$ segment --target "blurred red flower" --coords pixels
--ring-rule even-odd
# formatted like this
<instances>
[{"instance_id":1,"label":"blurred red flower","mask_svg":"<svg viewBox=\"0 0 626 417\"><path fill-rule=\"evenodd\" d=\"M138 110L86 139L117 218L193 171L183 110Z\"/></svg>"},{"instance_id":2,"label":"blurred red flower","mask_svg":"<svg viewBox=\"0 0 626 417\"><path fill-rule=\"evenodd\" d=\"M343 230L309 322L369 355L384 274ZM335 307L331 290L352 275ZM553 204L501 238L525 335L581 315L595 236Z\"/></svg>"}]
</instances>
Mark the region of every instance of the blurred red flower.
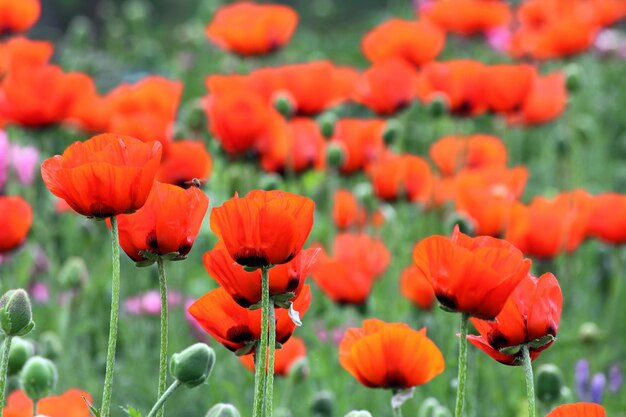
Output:
<instances>
[{"instance_id":1,"label":"blurred red flower","mask_svg":"<svg viewBox=\"0 0 626 417\"><path fill-rule=\"evenodd\" d=\"M588 232L591 236L595 236L605 242L613 244L621 244L626 242L626 195L614 193L603 193L592 198L592 211L590 216Z\"/></svg>"},{"instance_id":2,"label":"blurred red flower","mask_svg":"<svg viewBox=\"0 0 626 417\"><path fill-rule=\"evenodd\" d=\"M0 0L0 35L6 33L15 33L27 31L31 27L34 25L39 18L41 13L41 7L40 0Z\"/></svg>"},{"instance_id":3,"label":"blurred red flower","mask_svg":"<svg viewBox=\"0 0 626 417\"><path fill-rule=\"evenodd\" d=\"M604 408L601 405L593 403L575 403L573 404L560 405L550 412L546 417L606 417L606 413Z\"/></svg>"},{"instance_id":4,"label":"blurred red flower","mask_svg":"<svg viewBox=\"0 0 626 417\"><path fill-rule=\"evenodd\" d=\"M421 309L425 310L429 310L432 308L435 301L435 294L430 282L423 272L416 266L409 266L403 270L400 280L400 287L402 295L409 300L415 305Z\"/></svg>"},{"instance_id":5,"label":"blurred red flower","mask_svg":"<svg viewBox=\"0 0 626 417\"><path fill-rule=\"evenodd\" d=\"M498 137L480 134L476 134L465 136L445 136L439 139L430 146L429 153L430 157L441 173L445 176L449 176L454 175L465 169L476 169L488 166L505 167L508 158L506 146Z\"/></svg>"},{"instance_id":6,"label":"blurred red flower","mask_svg":"<svg viewBox=\"0 0 626 417\"><path fill-rule=\"evenodd\" d=\"M375 195L379 198L384 200L391 201L404 198L412 202L418 202L428 206L432 197L433 183L433 178L430 167L426 161L417 155L408 154L396 155L390 152L371 165L368 169L368 174L372 181Z\"/></svg>"},{"instance_id":7,"label":"blurred red flower","mask_svg":"<svg viewBox=\"0 0 626 417\"><path fill-rule=\"evenodd\" d=\"M37 408L38 414L50 417L90 417L91 413L87 404L92 402L91 395L86 392L75 389L70 389L61 395L47 397L38 401ZM3 412L3 417L32 417L33 413L33 404L31 399L21 390L17 390L10 394Z\"/></svg>"},{"instance_id":8,"label":"blurred red flower","mask_svg":"<svg viewBox=\"0 0 626 417\"><path fill-rule=\"evenodd\" d=\"M297 337L292 337L280 348L275 351L274 375L286 377L289 373L292 365L306 357L306 346L303 340ZM241 356L240 360L246 368L253 372L255 372L254 355L248 354L250 355Z\"/></svg>"},{"instance_id":9,"label":"blurred red flower","mask_svg":"<svg viewBox=\"0 0 626 417\"><path fill-rule=\"evenodd\" d=\"M334 201L333 210L333 220L337 228L341 230L350 228L354 226L359 227L365 224L367 214L363 207L362 208L353 193L345 189L336 189L333 200Z\"/></svg>"},{"instance_id":10,"label":"blurred red flower","mask_svg":"<svg viewBox=\"0 0 626 417\"><path fill-rule=\"evenodd\" d=\"M446 30L461 35L471 35L506 25L511 20L512 16L510 7L505 1L495 0L434 0L426 3L420 10L422 16L427 19L431 20Z\"/></svg>"},{"instance_id":11,"label":"blurred red flower","mask_svg":"<svg viewBox=\"0 0 626 417\"><path fill-rule=\"evenodd\" d=\"M349 118L338 120L335 126L332 142L336 143L340 143L345 151L345 158L340 171L345 174L350 174L365 168L380 156L385 148L383 137L385 126L385 121L378 119L356 119Z\"/></svg>"},{"instance_id":12,"label":"blurred red flower","mask_svg":"<svg viewBox=\"0 0 626 417\"><path fill-rule=\"evenodd\" d=\"M192 179L197 179L202 182L207 180L210 176L212 165L212 159L205 146L201 140L180 140L171 143L164 154L157 176L157 180L161 182L176 185L183 188L190 188Z\"/></svg>"},{"instance_id":13,"label":"blurred red flower","mask_svg":"<svg viewBox=\"0 0 626 417\"><path fill-rule=\"evenodd\" d=\"M0 253L6 253L18 247L24 242L32 224L33 218L33 212L30 204L21 197L17 196L0 196L0 213L3 213L0 217Z\"/></svg>"}]
</instances>

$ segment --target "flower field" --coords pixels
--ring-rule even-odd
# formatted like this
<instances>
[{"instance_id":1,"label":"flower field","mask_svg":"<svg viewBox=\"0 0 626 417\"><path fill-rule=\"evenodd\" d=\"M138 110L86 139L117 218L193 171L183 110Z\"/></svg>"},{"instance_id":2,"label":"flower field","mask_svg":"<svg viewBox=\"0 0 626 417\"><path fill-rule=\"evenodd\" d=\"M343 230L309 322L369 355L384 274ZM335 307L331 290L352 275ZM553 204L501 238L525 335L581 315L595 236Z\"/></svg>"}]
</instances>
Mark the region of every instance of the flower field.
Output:
<instances>
[{"instance_id":1,"label":"flower field","mask_svg":"<svg viewBox=\"0 0 626 417\"><path fill-rule=\"evenodd\" d=\"M257 2L134 0L0 0L0 417L386 417L626 417L626 305L626 250L626 0L402 0Z\"/></svg>"}]
</instances>

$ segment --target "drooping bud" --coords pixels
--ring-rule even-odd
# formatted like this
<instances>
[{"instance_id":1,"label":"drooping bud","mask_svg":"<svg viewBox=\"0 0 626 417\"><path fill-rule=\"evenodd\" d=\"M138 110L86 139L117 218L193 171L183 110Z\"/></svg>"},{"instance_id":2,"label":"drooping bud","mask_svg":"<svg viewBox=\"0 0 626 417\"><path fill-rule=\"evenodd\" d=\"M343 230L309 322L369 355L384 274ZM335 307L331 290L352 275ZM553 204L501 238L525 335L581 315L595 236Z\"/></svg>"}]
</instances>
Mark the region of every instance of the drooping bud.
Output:
<instances>
[{"instance_id":1,"label":"drooping bud","mask_svg":"<svg viewBox=\"0 0 626 417\"><path fill-rule=\"evenodd\" d=\"M238 411L233 405L229 404L222 403L218 403L210 409L207 413L205 417L240 417L240 413Z\"/></svg>"},{"instance_id":2,"label":"drooping bud","mask_svg":"<svg viewBox=\"0 0 626 417\"><path fill-rule=\"evenodd\" d=\"M579 328L578 334L579 338L582 343L591 345L599 342L602 338L602 333L596 323L592 322L584 322Z\"/></svg>"},{"instance_id":3,"label":"drooping bud","mask_svg":"<svg viewBox=\"0 0 626 417\"><path fill-rule=\"evenodd\" d=\"M365 410L353 410L344 416L347 417L372 417L371 413Z\"/></svg>"},{"instance_id":4,"label":"drooping bud","mask_svg":"<svg viewBox=\"0 0 626 417\"><path fill-rule=\"evenodd\" d=\"M334 416L334 395L329 391L320 391L314 395L311 407L312 415L314 417L330 417Z\"/></svg>"},{"instance_id":5,"label":"drooping bud","mask_svg":"<svg viewBox=\"0 0 626 417\"><path fill-rule=\"evenodd\" d=\"M49 360L42 357L36 356L29 359L25 364L20 374L20 383L24 391L31 400L36 401L50 395L56 385L58 377L56 366Z\"/></svg>"},{"instance_id":6,"label":"drooping bud","mask_svg":"<svg viewBox=\"0 0 626 417\"><path fill-rule=\"evenodd\" d=\"M309 373L309 367L307 357L302 358L297 360L289 367L288 374L290 379L291 378L293 383L297 384L305 380Z\"/></svg>"},{"instance_id":7,"label":"drooping bud","mask_svg":"<svg viewBox=\"0 0 626 417\"><path fill-rule=\"evenodd\" d=\"M42 356L51 360L54 360L60 356L63 351L63 347L60 339L57 334L51 331L46 332L42 333L39 339L39 345L41 356Z\"/></svg>"},{"instance_id":8,"label":"drooping bud","mask_svg":"<svg viewBox=\"0 0 626 417\"><path fill-rule=\"evenodd\" d=\"M12 340L11 347L9 352L8 373L9 376L17 375L22 369L27 360L33 356L35 351L34 346L30 341L15 336Z\"/></svg>"},{"instance_id":9,"label":"drooping bud","mask_svg":"<svg viewBox=\"0 0 626 417\"><path fill-rule=\"evenodd\" d=\"M88 269L83 259L79 257L71 257L65 261L58 275L57 279L64 288L78 288L88 280Z\"/></svg>"},{"instance_id":10,"label":"drooping bud","mask_svg":"<svg viewBox=\"0 0 626 417\"><path fill-rule=\"evenodd\" d=\"M432 397L427 397L421 404L418 413L418 417L433 417L436 410L439 406L439 402L436 398Z\"/></svg>"},{"instance_id":11,"label":"drooping bud","mask_svg":"<svg viewBox=\"0 0 626 417\"><path fill-rule=\"evenodd\" d=\"M536 388L537 398L542 402L549 405L557 402L561 396L561 390L564 385L564 379L561 371L555 364L543 364L536 370Z\"/></svg>"},{"instance_id":12,"label":"drooping bud","mask_svg":"<svg viewBox=\"0 0 626 417\"><path fill-rule=\"evenodd\" d=\"M272 101L275 109L284 117L288 119L294 114L295 110L294 100L291 95L287 92L283 91L279 91L272 97Z\"/></svg>"},{"instance_id":13,"label":"drooping bud","mask_svg":"<svg viewBox=\"0 0 626 417\"><path fill-rule=\"evenodd\" d=\"M402 129L402 125L398 120L394 119L390 119L386 122L383 134L383 139L386 145L390 145L396 141L400 134Z\"/></svg>"},{"instance_id":14,"label":"drooping bud","mask_svg":"<svg viewBox=\"0 0 626 417\"><path fill-rule=\"evenodd\" d=\"M10 290L3 295L0 299L0 327L3 333L7 336L23 336L27 334L36 326L32 320L32 306L28 294L22 289L16 290Z\"/></svg>"},{"instance_id":15,"label":"drooping bud","mask_svg":"<svg viewBox=\"0 0 626 417\"><path fill-rule=\"evenodd\" d=\"M334 133L335 127L337 120L337 116L332 112L326 112L319 117L317 121L320 129L320 131L325 138L328 139L332 137Z\"/></svg>"},{"instance_id":16,"label":"drooping bud","mask_svg":"<svg viewBox=\"0 0 626 417\"><path fill-rule=\"evenodd\" d=\"M437 94L429 101L428 106L431 115L436 118L441 116L448 112L449 106L449 100L445 95L441 94Z\"/></svg>"},{"instance_id":17,"label":"drooping bud","mask_svg":"<svg viewBox=\"0 0 626 417\"><path fill-rule=\"evenodd\" d=\"M452 414L450 410L449 411L446 407L439 405L441 406L436 407L434 411L432 416L435 417L452 417Z\"/></svg>"},{"instance_id":18,"label":"drooping bud","mask_svg":"<svg viewBox=\"0 0 626 417\"><path fill-rule=\"evenodd\" d=\"M575 64L571 64L566 67L565 71L566 79L566 87L569 93L574 93L579 91L582 86L582 74L579 66Z\"/></svg>"},{"instance_id":19,"label":"drooping bud","mask_svg":"<svg viewBox=\"0 0 626 417\"><path fill-rule=\"evenodd\" d=\"M191 388L199 385L205 382L209 376L213 368L215 361L215 352L207 345L203 343L197 343L187 348L180 352L173 355L170 364L170 372L173 377L183 384Z\"/></svg>"},{"instance_id":20,"label":"drooping bud","mask_svg":"<svg viewBox=\"0 0 626 417\"><path fill-rule=\"evenodd\" d=\"M327 162L329 166L336 167L340 167L344 163L345 159L345 152L343 148L340 144L336 143L330 143L327 147Z\"/></svg>"}]
</instances>

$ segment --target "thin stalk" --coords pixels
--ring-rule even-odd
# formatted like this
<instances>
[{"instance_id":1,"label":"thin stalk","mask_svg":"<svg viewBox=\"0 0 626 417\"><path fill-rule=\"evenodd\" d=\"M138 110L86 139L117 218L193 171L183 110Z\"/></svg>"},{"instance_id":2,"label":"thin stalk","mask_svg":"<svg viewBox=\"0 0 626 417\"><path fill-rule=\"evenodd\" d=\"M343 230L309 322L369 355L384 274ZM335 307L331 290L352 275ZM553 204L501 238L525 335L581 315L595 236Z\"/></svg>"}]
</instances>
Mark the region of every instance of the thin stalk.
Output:
<instances>
[{"instance_id":1,"label":"thin stalk","mask_svg":"<svg viewBox=\"0 0 626 417\"><path fill-rule=\"evenodd\" d=\"M460 332L460 344L458 364L458 380L457 395L455 411L455 417L461 417L463 414L463 410L465 398L465 388L467 376L467 339L469 316L466 312L461 315Z\"/></svg>"},{"instance_id":2,"label":"thin stalk","mask_svg":"<svg viewBox=\"0 0 626 417\"><path fill-rule=\"evenodd\" d=\"M269 310L269 316L268 353L267 377L266 388L266 417L272 417L273 411L273 397L274 375L275 350L276 338L276 328L275 309L272 300Z\"/></svg>"},{"instance_id":3,"label":"thin stalk","mask_svg":"<svg viewBox=\"0 0 626 417\"><path fill-rule=\"evenodd\" d=\"M394 402L392 398L392 413L393 417L402 417L401 405L395 406L394 407ZM398 390L394 390L393 389L392 396L396 397L395 396L398 392Z\"/></svg>"},{"instance_id":4,"label":"thin stalk","mask_svg":"<svg viewBox=\"0 0 626 417\"><path fill-rule=\"evenodd\" d=\"M110 217L111 224L112 240L112 291L110 321L109 337L106 363L106 367L102 405L100 412L101 417L108 417L111 402L115 361L115 356L117 337L120 288L120 261L119 238L117 220L115 216Z\"/></svg>"},{"instance_id":5,"label":"thin stalk","mask_svg":"<svg viewBox=\"0 0 626 417\"><path fill-rule=\"evenodd\" d=\"M159 373L159 381L157 398L161 398L166 389L167 369L168 332L168 310L167 283L163 259L159 256L157 260L161 304L160 319L160 350ZM157 412L157 417L163 417L164 411L164 406Z\"/></svg>"},{"instance_id":6,"label":"thin stalk","mask_svg":"<svg viewBox=\"0 0 626 417\"><path fill-rule=\"evenodd\" d=\"M179 380L175 380L167 389L155 404L147 416L148 417L155 417L156 413L162 408L165 403L177 388L182 385Z\"/></svg>"},{"instance_id":7,"label":"thin stalk","mask_svg":"<svg viewBox=\"0 0 626 417\"><path fill-rule=\"evenodd\" d=\"M0 417L2 417L4 408L7 374L8 370L9 356L10 349L13 336L6 335L3 345L2 354L0 361Z\"/></svg>"},{"instance_id":8,"label":"thin stalk","mask_svg":"<svg viewBox=\"0 0 626 417\"><path fill-rule=\"evenodd\" d=\"M259 349L257 356L255 375L255 393L253 407L253 417L262 417L263 415L266 390L266 372L267 356L268 334L268 319L270 306L269 287L269 272L267 268L262 268L262 308L261 331Z\"/></svg>"},{"instance_id":9,"label":"thin stalk","mask_svg":"<svg viewBox=\"0 0 626 417\"><path fill-rule=\"evenodd\" d=\"M37 416L38 414L37 410L38 406L37 408L38 401L36 400L35 400L33 402L33 416Z\"/></svg>"},{"instance_id":10,"label":"thin stalk","mask_svg":"<svg viewBox=\"0 0 626 417\"><path fill-rule=\"evenodd\" d=\"M525 374L527 392L528 402L528 413L529 417L535 417L536 413L535 397L534 386L534 382L532 366L531 359L528 346L524 345L522 348L523 358L523 366Z\"/></svg>"}]
</instances>

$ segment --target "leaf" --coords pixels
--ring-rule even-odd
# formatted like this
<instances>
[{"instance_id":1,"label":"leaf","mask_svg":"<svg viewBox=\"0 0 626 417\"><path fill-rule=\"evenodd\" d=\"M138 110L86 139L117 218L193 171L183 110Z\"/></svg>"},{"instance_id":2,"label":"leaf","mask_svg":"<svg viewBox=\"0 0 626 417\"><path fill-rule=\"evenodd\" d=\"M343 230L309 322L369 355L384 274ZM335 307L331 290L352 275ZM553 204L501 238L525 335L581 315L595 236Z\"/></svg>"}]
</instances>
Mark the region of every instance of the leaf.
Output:
<instances>
[{"instance_id":1,"label":"leaf","mask_svg":"<svg viewBox=\"0 0 626 417\"><path fill-rule=\"evenodd\" d=\"M143 417L141 413L133 407L131 406L126 407L128 408L122 408L123 411L130 417Z\"/></svg>"},{"instance_id":2,"label":"leaf","mask_svg":"<svg viewBox=\"0 0 626 417\"><path fill-rule=\"evenodd\" d=\"M88 407L92 416L97 417L101 417L100 411L91 403L90 402L85 396L81 397Z\"/></svg>"}]
</instances>

